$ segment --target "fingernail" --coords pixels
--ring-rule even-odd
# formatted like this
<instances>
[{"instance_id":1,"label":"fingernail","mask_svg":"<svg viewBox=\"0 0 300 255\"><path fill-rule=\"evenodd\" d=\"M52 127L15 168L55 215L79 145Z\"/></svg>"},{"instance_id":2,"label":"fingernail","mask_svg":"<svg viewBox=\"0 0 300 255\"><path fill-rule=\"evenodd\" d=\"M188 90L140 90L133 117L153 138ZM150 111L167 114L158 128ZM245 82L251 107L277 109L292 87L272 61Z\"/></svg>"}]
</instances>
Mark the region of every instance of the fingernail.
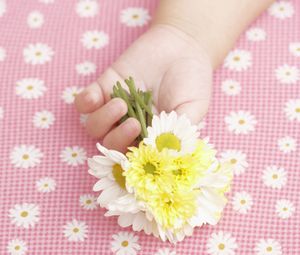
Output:
<instances>
[{"instance_id":1,"label":"fingernail","mask_svg":"<svg viewBox=\"0 0 300 255\"><path fill-rule=\"evenodd\" d=\"M120 114L121 115L125 115L127 112L127 107L126 103L121 99L119 98L115 98L111 100L108 104L109 109L111 112L111 114L115 114L116 115Z\"/></svg>"},{"instance_id":2,"label":"fingernail","mask_svg":"<svg viewBox=\"0 0 300 255\"><path fill-rule=\"evenodd\" d=\"M94 93L90 91L86 91L84 97L85 102L90 104L94 104L98 103L99 99L99 95L96 93Z\"/></svg>"}]
</instances>

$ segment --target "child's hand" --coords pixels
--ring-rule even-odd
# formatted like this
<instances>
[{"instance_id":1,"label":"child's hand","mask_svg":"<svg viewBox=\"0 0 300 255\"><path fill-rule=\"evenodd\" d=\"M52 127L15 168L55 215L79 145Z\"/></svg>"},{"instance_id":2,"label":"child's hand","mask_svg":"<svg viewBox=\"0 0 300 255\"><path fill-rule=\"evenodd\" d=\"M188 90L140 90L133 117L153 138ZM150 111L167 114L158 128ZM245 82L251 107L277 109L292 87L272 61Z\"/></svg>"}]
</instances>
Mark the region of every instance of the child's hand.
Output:
<instances>
[{"instance_id":1,"label":"child's hand","mask_svg":"<svg viewBox=\"0 0 300 255\"><path fill-rule=\"evenodd\" d=\"M122 151L126 151L127 147L131 145L140 132L140 126L138 121L132 118L127 120L118 127L117 123L122 116L128 111L125 102L118 98L110 100L113 85L118 81L122 81L130 76L134 78L136 86L144 90L152 90L153 96L154 104L158 112L164 110L168 112L174 110L180 114L186 113L193 123L198 123L206 112L209 104L211 89L212 66L208 57L196 41L190 36L173 27L165 25L155 25L135 42L120 56L118 60L101 75L97 82L90 85L81 93L76 98L75 103L77 108L80 113L88 113L89 115L86 125L88 133L95 138L103 139L104 146ZM127 86L122 84L124 88Z\"/></svg>"}]
</instances>

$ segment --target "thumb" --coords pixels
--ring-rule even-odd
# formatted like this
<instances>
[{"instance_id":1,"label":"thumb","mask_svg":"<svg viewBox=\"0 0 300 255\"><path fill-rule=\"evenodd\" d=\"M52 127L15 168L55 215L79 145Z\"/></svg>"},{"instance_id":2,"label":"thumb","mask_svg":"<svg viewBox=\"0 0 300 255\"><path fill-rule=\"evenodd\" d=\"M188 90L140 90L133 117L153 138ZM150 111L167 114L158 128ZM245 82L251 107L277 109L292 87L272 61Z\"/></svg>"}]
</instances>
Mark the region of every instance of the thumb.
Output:
<instances>
[{"instance_id":1,"label":"thumb","mask_svg":"<svg viewBox=\"0 0 300 255\"><path fill-rule=\"evenodd\" d=\"M160 86L160 90L158 100L158 110L161 111L165 110L165 111L169 112L173 110L180 114L184 114L195 124L199 123L208 110L209 102L210 102L212 78L212 69L210 63L205 61L200 61L196 59L185 58L177 61L168 69L163 78Z\"/></svg>"}]
</instances>

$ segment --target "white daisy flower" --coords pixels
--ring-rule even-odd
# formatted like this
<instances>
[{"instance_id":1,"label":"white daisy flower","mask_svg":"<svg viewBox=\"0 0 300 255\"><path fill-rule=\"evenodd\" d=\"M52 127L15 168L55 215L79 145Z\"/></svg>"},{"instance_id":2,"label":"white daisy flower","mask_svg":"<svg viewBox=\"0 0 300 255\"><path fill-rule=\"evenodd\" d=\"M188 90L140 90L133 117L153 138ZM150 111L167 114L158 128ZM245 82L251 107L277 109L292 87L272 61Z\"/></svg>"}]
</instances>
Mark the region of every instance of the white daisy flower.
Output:
<instances>
[{"instance_id":1,"label":"white daisy flower","mask_svg":"<svg viewBox=\"0 0 300 255\"><path fill-rule=\"evenodd\" d=\"M263 41L266 39L266 32L261 28L253 28L249 29L246 33L246 38L250 41L256 42Z\"/></svg>"},{"instance_id":2,"label":"white daisy flower","mask_svg":"<svg viewBox=\"0 0 300 255\"><path fill-rule=\"evenodd\" d=\"M107 34L102 31L99 31L95 30L93 31L89 31L85 32L82 36L81 41L84 47L88 49L100 49L106 46L109 42L109 38Z\"/></svg>"},{"instance_id":3,"label":"white daisy flower","mask_svg":"<svg viewBox=\"0 0 300 255\"><path fill-rule=\"evenodd\" d=\"M236 71L240 72L241 71L247 70L252 64L252 55L250 51L236 49L230 52L225 59L224 63L224 67L228 68L229 70Z\"/></svg>"},{"instance_id":4,"label":"white daisy flower","mask_svg":"<svg viewBox=\"0 0 300 255\"><path fill-rule=\"evenodd\" d=\"M235 254L235 250L238 246L236 242L235 238L232 237L231 234L222 232L222 231L217 232L219 233L212 233L212 234L207 243L207 252L212 255L233 255Z\"/></svg>"},{"instance_id":5,"label":"white daisy flower","mask_svg":"<svg viewBox=\"0 0 300 255\"><path fill-rule=\"evenodd\" d=\"M37 112L36 112L33 118L33 123L35 127L43 129L47 129L52 125L53 125L55 118L53 114L51 112L44 110L45 111Z\"/></svg>"},{"instance_id":6,"label":"white daisy flower","mask_svg":"<svg viewBox=\"0 0 300 255\"><path fill-rule=\"evenodd\" d=\"M6 11L6 1L2 0L0 2L0 17L2 17Z\"/></svg>"},{"instance_id":7,"label":"white daisy flower","mask_svg":"<svg viewBox=\"0 0 300 255\"><path fill-rule=\"evenodd\" d=\"M241 88L240 83L236 81L231 79L226 79L228 80L223 81L221 86L222 90L226 95L230 96L234 96L239 94L241 90Z\"/></svg>"},{"instance_id":8,"label":"white daisy flower","mask_svg":"<svg viewBox=\"0 0 300 255\"><path fill-rule=\"evenodd\" d=\"M111 249L115 254L120 255L136 255L141 248L139 244L138 243L138 237L133 234L134 233L126 232L119 232L118 234L112 235L113 240L111 243Z\"/></svg>"},{"instance_id":9,"label":"white daisy flower","mask_svg":"<svg viewBox=\"0 0 300 255\"><path fill-rule=\"evenodd\" d=\"M62 95L62 99L66 102L64 103L70 104L74 103L75 98L77 94L78 94L84 89L81 87L74 86L70 87L66 87L63 92Z\"/></svg>"},{"instance_id":10,"label":"white daisy flower","mask_svg":"<svg viewBox=\"0 0 300 255\"><path fill-rule=\"evenodd\" d=\"M43 156L43 153L37 148L33 145L22 145L14 147L10 154L10 158L11 162L15 167L20 168L30 168L34 167L40 163Z\"/></svg>"},{"instance_id":11,"label":"white daisy flower","mask_svg":"<svg viewBox=\"0 0 300 255\"><path fill-rule=\"evenodd\" d=\"M44 21L44 17L42 13L38 11L34 11L30 13L27 18L27 23L30 28L35 29L39 28L43 25Z\"/></svg>"},{"instance_id":12,"label":"white daisy flower","mask_svg":"<svg viewBox=\"0 0 300 255\"><path fill-rule=\"evenodd\" d=\"M295 43L290 43L289 46L289 52L296 57L300 57L300 42L293 42Z\"/></svg>"},{"instance_id":13,"label":"white daisy flower","mask_svg":"<svg viewBox=\"0 0 300 255\"><path fill-rule=\"evenodd\" d=\"M88 228L88 227L85 222L79 221L75 220L75 219L70 222L66 222L68 223L64 226L64 228L63 232L65 237L67 237L68 240L72 242L82 242L87 238Z\"/></svg>"},{"instance_id":14,"label":"white daisy flower","mask_svg":"<svg viewBox=\"0 0 300 255\"><path fill-rule=\"evenodd\" d=\"M98 14L99 10L99 5L97 1L93 0L80 0L76 5L76 13L81 17L85 18L90 17L94 17Z\"/></svg>"},{"instance_id":15,"label":"white daisy flower","mask_svg":"<svg viewBox=\"0 0 300 255\"><path fill-rule=\"evenodd\" d=\"M87 76L88 75L92 74L96 72L96 65L93 63L89 61L86 61L76 65L76 70L79 75Z\"/></svg>"},{"instance_id":16,"label":"white daisy flower","mask_svg":"<svg viewBox=\"0 0 300 255\"><path fill-rule=\"evenodd\" d=\"M37 181L36 182L36 188L38 192L47 193L53 192L54 191L56 187L56 183L55 180L49 177L45 177Z\"/></svg>"},{"instance_id":17,"label":"white daisy flower","mask_svg":"<svg viewBox=\"0 0 300 255\"><path fill-rule=\"evenodd\" d=\"M263 173L262 178L265 185L274 189L279 189L283 187L286 184L287 180L287 174L285 170L276 166L270 166L266 168Z\"/></svg>"},{"instance_id":18,"label":"white daisy flower","mask_svg":"<svg viewBox=\"0 0 300 255\"><path fill-rule=\"evenodd\" d=\"M48 4L54 3L54 0L38 0L43 3Z\"/></svg>"},{"instance_id":19,"label":"white daisy flower","mask_svg":"<svg viewBox=\"0 0 300 255\"><path fill-rule=\"evenodd\" d=\"M29 44L23 51L24 61L29 64L36 65L41 65L51 61L54 54L54 52L48 45L40 43L35 43L37 44Z\"/></svg>"},{"instance_id":20,"label":"white daisy flower","mask_svg":"<svg viewBox=\"0 0 300 255\"><path fill-rule=\"evenodd\" d=\"M4 113L4 111L2 107L0 107L0 120L3 119Z\"/></svg>"},{"instance_id":21,"label":"white daisy flower","mask_svg":"<svg viewBox=\"0 0 300 255\"><path fill-rule=\"evenodd\" d=\"M80 123L85 126L87 120L89 115L87 114L80 114Z\"/></svg>"},{"instance_id":22,"label":"white daisy flower","mask_svg":"<svg viewBox=\"0 0 300 255\"><path fill-rule=\"evenodd\" d=\"M221 153L221 162L229 162L231 165L235 175L239 175L245 172L245 170L248 166L249 165L246 158L246 154L243 153L243 152L235 150L228 150L226 151Z\"/></svg>"},{"instance_id":23,"label":"white daisy flower","mask_svg":"<svg viewBox=\"0 0 300 255\"><path fill-rule=\"evenodd\" d=\"M160 249L154 254L157 255L176 255L176 251L173 251L168 248L162 248L164 249Z\"/></svg>"},{"instance_id":24,"label":"white daisy flower","mask_svg":"<svg viewBox=\"0 0 300 255\"><path fill-rule=\"evenodd\" d=\"M155 147L160 151L166 149L175 154L180 154L181 155L193 152L196 146L197 140L199 134L197 126L191 124L190 120L184 115L178 116L173 110L170 114L163 111L159 116L154 115L153 118L151 127L147 127L148 137L144 138L143 142L148 145Z\"/></svg>"},{"instance_id":25,"label":"white daisy flower","mask_svg":"<svg viewBox=\"0 0 300 255\"><path fill-rule=\"evenodd\" d=\"M61 152L60 156L61 160L67 164L67 165L76 166L84 164L86 159L86 151L82 148L78 146L73 146L71 147L65 147Z\"/></svg>"},{"instance_id":26,"label":"white daisy flower","mask_svg":"<svg viewBox=\"0 0 300 255\"><path fill-rule=\"evenodd\" d=\"M83 208L87 210L93 210L97 208L96 197L92 195L87 194L85 195L81 195L79 199L80 205Z\"/></svg>"},{"instance_id":27,"label":"white daisy flower","mask_svg":"<svg viewBox=\"0 0 300 255\"><path fill-rule=\"evenodd\" d=\"M6 57L6 52L4 48L2 47L0 47L0 62L4 61Z\"/></svg>"},{"instance_id":28,"label":"white daisy flower","mask_svg":"<svg viewBox=\"0 0 300 255\"><path fill-rule=\"evenodd\" d=\"M122 23L130 27L141 27L147 24L151 18L147 9L141 8L127 8L123 10L122 9L120 16L121 23Z\"/></svg>"},{"instance_id":29,"label":"white daisy flower","mask_svg":"<svg viewBox=\"0 0 300 255\"><path fill-rule=\"evenodd\" d=\"M255 126L257 122L255 118L250 112L243 111L239 111L237 112L232 112L227 116L225 118L225 122L229 131L235 134L247 134L254 131L255 130Z\"/></svg>"},{"instance_id":30,"label":"white daisy flower","mask_svg":"<svg viewBox=\"0 0 300 255\"><path fill-rule=\"evenodd\" d=\"M271 239L262 239L256 244L255 249L256 255L282 255L282 249L280 244L278 241Z\"/></svg>"},{"instance_id":31,"label":"white daisy flower","mask_svg":"<svg viewBox=\"0 0 300 255\"><path fill-rule=\"evenodd\" d=\"M13 208L9 210L9 215L13 224L19 227L27 228L31 227L34 227L37 222L39 221L39 216L40 212L38 206L34 204L22 203L24 204L16 204Z\"/></svg>"},{"instance_id":32,"label":"white daisy flower","mask_svg":"<svg viewBox=\"0 0 300 255\"><path fill-rule=\"evenodd\" d=\"M292 202L288 200L284 199L280 200L277 200L276 202L275 209L278 216L279 217L283 219L285 219L291 217L295 210L295 208Z\"/></svg>"},{"instance_id":33,"label":"white daisy flower","mask_svg":"<svg viewBox=\"0 0 300 255\"><path fill-rule=\"evenodd\" d=\"M279 82L283 84L296 84L298 80L299 82L300 77L300 73L299 69L295 66L290 66L286 64L283 65L278 67L275 71L276 77Z\"/></svg>"},{"instance_id":34,"label":"white daisy flower","mask_svg":"<svg viewBox=\"0 0 300 255\"><path fill-rule=\"evenodd\" d=\"M233 201L232 200L233 208L233 209L239 213L244 214L245 214L251 209L253 202L251 195L249 193L242 191L243 192L238 192L234 194Z\"/></svg>"},{"instance_id":35,"label":"white daisy flower","mask_svg":"<svg viewBox=\"0 0 300 255\"><path fill-rule=\"evenodd\" d=\"M291 2L285 1L276 1L278 2L274 2L268 9L268 13L272 16L279 19L284 19L292 17L294 13L294 8Z\"/></svg>"},{"instance_id":36,"label":"white daisy flower","mask_svg":"<svg viewBox=\"0 0 300 255\"><path fill-rule=\"evenodd\" d=\"M122 166L127 162L126 156L119 152L113 150L109 150L97 143L97 149L105 156L96 156L88 159L89 173L94 176L101 180L97 181L93 188L94 191L102 191L97 200L101 207L106 207L115 200L127 194L128 193L125 186L125 178L122 174L124 170L123 170Z\"/></svg>"},{"instance_id":37,"label":"white daisy flower","mask_svg":"<svg viewBox=\"0 0 300 255\"><path fill-rule=\"evenodd\" d=\"M278 139L278 144L279 150L283 152L284 153L289 153L295 151L296 151L297 145L297 140L291 137L287 136L285 137L281 137L283 138Z\"/></svg>"},{"instance_id":38,"label":"white daisy flower","mask_svg":"<svg viewBox=\"0 0 300 255\"><path fill-rule=\"evenodd\" d=\"M44 81L41 80L37 78L25 78L16 82L16 87L15 89L16 95L20 96L21 98L28 99L36 99L44 95L44 94L47 89L45 85Z\"/></svg>"},{"instance_id":39,"label":"white daisy flower","mask_svg":"<svg viewBox=\"0 0 300 255\"><path fill-rule=\"evenodd\" d=\"M10 255L24 255L26 254L28 249L27 244L23 241L18 239L14 239L9 242L7 246L7 250Z\"/></svg>"},{"instance_id":40,"label":"white daisy flower","mask_svg":"<svg viewBox=\"0 0 300 255\"><path fill-rule=\"evenodd\" d=\"M284 110L288 119L291 120L295 120L299 122L300 122L300 99L292 99L288 101L287 100Z\"/></svg>"}]
</instances>

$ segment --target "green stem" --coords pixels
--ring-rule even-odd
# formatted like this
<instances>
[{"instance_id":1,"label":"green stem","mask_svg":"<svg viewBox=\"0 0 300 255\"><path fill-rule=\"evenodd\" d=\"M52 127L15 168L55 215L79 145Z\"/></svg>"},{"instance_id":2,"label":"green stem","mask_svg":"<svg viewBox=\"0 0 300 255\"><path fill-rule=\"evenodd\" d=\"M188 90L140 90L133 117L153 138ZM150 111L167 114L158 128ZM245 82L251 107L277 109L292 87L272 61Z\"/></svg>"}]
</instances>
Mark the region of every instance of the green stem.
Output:
<instances>
[{"instance_id":1,"label":"green stem","mask_svg":"<svg viewBox=\"0 0 300 255\"><path fill-rule=\"evenodd\" d=\"M140 106L136 100L135 102L135 106L137 111L138 119L141 125L141 134L142 138L143 138L147 137L148 133L147 134L146 121L144 115Z\"/></svg>"},{"instance_id":2,"label":"green stem","mask_svg":"<svg viewBox=\"0 0 300 255\"><path fill-rule=\"evenodd\" d=\"M133 109L127 94L124 90L119 82L117 82L117 84L118 92L121 98L126 102L128 109L128 115L131 117L133 117L137 119L137 117Z\"/></svg>"}]
</instances>

